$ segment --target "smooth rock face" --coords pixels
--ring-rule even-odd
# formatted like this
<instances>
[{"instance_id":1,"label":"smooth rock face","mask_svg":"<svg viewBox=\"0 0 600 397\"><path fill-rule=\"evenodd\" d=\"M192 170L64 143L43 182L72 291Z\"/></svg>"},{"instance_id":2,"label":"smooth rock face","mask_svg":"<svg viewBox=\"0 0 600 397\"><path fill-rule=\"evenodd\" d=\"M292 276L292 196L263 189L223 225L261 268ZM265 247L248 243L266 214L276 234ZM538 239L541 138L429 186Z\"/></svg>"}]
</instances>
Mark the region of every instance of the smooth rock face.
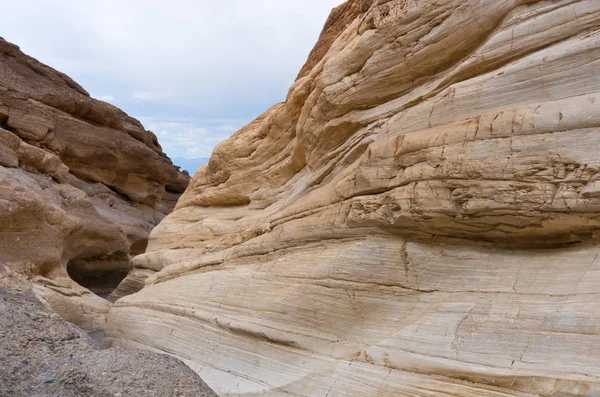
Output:
<instances>
[{"instance_id":1,"label":"smooth rock face","mask_svg":"<svg viewBox=\"0 0 600 397\"><path fill-rule=\"evenodd\" d=\"M12 270L36 277L34 289L37 295L65 318L89 330L102 329L110 303L92 293L107 293L113 290L130 270L130 257L144 252L150 230L174 207L176 201L188 184L188 177L178 171L163 152L153 133L144 130L141 124L112 105L91 98L87 92L68 77L24 54L17 47L0 38L0 263L9 266Z\"/></svg>"},{"instance_id":2,"label":"smooth rock face","mask_svg":"<svg viewBox=\"0 0 600 397\"><path fill-rule=\"evenodd\" d=\"M311 56L309 71L295 82L285 103L273 107L216 149L208 165L198 171L176 208L153 232L146 253L135 258L134 266L150 275L142 292L121 299L107 315L107 344L162 350L185 359L221 396L600 396L600 156L600 2L596 0L382 0L369 2L351 1L335 11L327 26L349 19L331 44L320 42L327 54ZM332 30L325 29L324 38L329 41Z\"/></svg>"}]
</instances>

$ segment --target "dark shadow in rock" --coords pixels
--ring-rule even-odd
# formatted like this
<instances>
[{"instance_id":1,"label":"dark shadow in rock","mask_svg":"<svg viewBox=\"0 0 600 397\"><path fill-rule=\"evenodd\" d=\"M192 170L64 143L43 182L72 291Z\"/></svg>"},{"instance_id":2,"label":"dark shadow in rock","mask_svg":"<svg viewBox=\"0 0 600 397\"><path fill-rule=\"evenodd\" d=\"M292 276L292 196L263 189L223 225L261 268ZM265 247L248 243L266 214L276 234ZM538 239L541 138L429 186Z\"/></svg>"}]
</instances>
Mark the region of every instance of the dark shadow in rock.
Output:
<instances>
[{"instance_id":1,"label":"dark shadow in rock","mask_svg":"<svg viewBox=\"0 0 600 397\"><path fill-rule=\"evenodd\" d=\"M70 277L80 285L88 289L99 296L106 299L111 292L114 291L121 282L127 275L130 269L129 257L125 254L118 254L110 256L87 258L77 258L68 262L67 267L67 271Z\"/></svg>"}]
</instances>

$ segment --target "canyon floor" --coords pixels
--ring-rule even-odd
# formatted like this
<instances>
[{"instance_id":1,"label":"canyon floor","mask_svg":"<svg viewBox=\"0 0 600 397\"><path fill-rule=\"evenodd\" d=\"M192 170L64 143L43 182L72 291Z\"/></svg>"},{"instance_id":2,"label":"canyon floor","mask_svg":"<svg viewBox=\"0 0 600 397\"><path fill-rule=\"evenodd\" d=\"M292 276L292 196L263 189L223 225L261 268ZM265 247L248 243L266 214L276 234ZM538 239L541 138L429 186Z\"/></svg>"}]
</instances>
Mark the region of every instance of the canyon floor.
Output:
<instances>
[{"instance_id":1,"label":"canyon floor","mask_svg":"<svg viewBox=\"0 0 600 397\"><path fill-rule=\"evenodd\" d=\"M177 359L153 352L123 349L101 350L84 331L72 324L64 321L44 307L26 286L8 286L0 284L0 333L0 396L26 397L59 396L65 397L78 396L112 397L163 396L214 397L214 392L191 370Z\"/></svg>"}]
</instances>

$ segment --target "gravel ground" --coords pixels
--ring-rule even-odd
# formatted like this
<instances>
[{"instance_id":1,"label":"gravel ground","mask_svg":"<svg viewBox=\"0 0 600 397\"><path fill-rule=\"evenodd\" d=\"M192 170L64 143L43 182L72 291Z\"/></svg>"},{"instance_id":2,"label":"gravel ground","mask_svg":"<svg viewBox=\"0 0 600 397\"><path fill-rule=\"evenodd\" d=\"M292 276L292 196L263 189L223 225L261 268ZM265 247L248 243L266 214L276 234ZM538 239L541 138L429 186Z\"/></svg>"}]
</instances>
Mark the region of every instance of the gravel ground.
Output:
<instances>
[{"instance_id":1,"label":"gravel ground","mask_svg":"<svg viewBox=\"0 0 600 397\"><path fill-rule=\"evenodd\" d=\"M49 311L26 289L4 288L0 283L0 396L24 396L31 397L54 396L68 397L75 396L142 397L165 396L216 397L215 393L191 370L178 360L168 356L146 351L121 349L100 350L97 345L85 332L74 325L64 321Z\"/></svg>"}]
</instances>

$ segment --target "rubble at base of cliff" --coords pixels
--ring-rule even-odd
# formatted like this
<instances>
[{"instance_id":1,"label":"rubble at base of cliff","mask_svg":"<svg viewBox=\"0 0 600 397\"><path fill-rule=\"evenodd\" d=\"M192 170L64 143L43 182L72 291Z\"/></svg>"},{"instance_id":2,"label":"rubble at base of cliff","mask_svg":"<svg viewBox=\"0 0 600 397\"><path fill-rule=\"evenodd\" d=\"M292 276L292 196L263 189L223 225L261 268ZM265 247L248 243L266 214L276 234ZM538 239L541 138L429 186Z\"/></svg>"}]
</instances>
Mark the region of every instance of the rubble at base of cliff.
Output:
<instances>
[{"instance_id":1,"label":"rubble at base of cliff","mask_svg":"<svg viewBox=\"0 0 600 397\"><path fill-rule=\"evenodd\" d=\"M36 299L26 282L0 278L0 364L0 396L23 397L59 396L66 397L160 397L169 396L192 397L217 397L214 393L195 373L179 360L166 355L148 351L125 349L115 349L101 350L82 329L61 319L57 314L51 312Z\"/></svg>"}]
</instances>

